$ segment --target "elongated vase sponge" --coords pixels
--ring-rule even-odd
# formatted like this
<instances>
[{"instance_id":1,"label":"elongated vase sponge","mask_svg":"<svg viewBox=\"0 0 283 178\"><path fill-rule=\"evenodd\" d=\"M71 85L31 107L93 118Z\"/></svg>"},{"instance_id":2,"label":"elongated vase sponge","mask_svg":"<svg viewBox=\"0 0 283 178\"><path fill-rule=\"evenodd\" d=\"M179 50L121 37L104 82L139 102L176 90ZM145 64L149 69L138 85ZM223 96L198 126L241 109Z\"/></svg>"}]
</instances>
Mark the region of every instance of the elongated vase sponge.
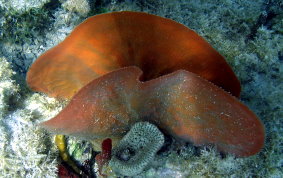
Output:
<instances>
[{"instance_id":1,"label":"elongated vase sponge","mask_svg":"<svg viewBox=\"0 0 283 178\"><path fill-rule=\"evenodd\" d=\"M164 137L163 135L156 126L147 122L137 122L131 129L122 139L117 146L113 151L112 157L109 164L115 173L120 174L124 176L133 176L142 172L147 165L152 161L156 153L161 147L164 143Z\"/></svg>"}]
</instances>

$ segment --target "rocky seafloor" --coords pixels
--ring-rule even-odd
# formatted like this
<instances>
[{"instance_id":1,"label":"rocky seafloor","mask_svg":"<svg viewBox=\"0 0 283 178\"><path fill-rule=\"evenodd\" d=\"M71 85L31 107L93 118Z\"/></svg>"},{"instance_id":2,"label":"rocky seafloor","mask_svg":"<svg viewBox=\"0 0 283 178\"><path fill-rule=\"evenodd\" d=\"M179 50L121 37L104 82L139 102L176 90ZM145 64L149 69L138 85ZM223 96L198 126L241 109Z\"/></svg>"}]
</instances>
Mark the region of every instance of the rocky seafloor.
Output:
<instances>
[{"instance_id":1,"label":"rocky seafloor","mask_svg":"<svg viewBox=\"0 0 283 178\"><path fill-rule=\"evenodd\" d=\"M241 101L254 111L264 124L266 134L265 145L261 152L253 156L245 158L236 158L230 155L223 156L212 148L195 148L189 144L180 146L173 140L167 150L157 156L148 168L138 176L143 177L189 177L193 176L206 177L283 177L283 109L282 105L283 97L283 3L278 0L257 0L251 1L233 0L197 1L181 0L101 0L40 0L36 1L28 0L0 0L0 177L58 177L59 153L54 145L53 136L37 126L38 123L55 115L63 108L64 103L40 93L35 93L28 88L25 82L25 76L29 67L38 56L61 41L71 32L73 28L89 16L101 13L126 10L146 12L175 20L194 30L204 38L218 51L224 56L238 77L242 85ZM74 159L84 160L89 158L89 143L69 137L69 150Z\"/></svg>"}]
</instances>

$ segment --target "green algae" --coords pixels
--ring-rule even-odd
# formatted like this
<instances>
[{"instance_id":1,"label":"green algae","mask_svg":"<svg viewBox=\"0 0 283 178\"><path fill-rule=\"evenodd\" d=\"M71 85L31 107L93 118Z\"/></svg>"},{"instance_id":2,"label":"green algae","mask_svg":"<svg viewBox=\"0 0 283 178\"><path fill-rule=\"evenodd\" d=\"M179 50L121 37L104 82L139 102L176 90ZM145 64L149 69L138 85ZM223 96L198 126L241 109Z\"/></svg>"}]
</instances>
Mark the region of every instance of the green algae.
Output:
<instances>
[{"instance_id":1,"label":"green algae","mask_svg":"<svg viewBox=\"0 0 283 178\"><path fill-rule=\"evenodd\" d=\"M23 12L19 12L14 10L4 11L7 12L3 14L4 19L5 19L2 31L2 40L5 41L9 41L13 43L16 43L31 42L32 38L38 35L42 35L44 34L46 29L49 27L53 20L50 17L50 13L47 9L41 8L32 8L28 11Z\"/></svg>"}]
</instances>

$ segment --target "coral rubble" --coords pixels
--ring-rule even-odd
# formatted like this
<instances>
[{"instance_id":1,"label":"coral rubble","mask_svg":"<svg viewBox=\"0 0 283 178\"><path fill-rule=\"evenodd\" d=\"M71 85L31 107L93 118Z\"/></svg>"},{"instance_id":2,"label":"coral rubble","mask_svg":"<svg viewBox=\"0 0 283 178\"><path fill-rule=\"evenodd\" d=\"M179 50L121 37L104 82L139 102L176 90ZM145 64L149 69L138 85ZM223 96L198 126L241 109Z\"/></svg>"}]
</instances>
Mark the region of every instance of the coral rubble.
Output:
<instances>
[{"instance_id":1,"label":"coral rubble","mask_svg":"<svg viewBox=\"0 0 283 178\"><path fill-rule=\"evenodd\" d=\"M0 113L0 140L1 144L0 151L0 177L24 177L43 176L47 175L54 176L56 175L57 165L56 151L50 147L51 142L50 141L43 130L39 128L35 125L35 121L38 116L36 110L44 109L46 114L47 109L40 106L41 101L39 101L40 97L35 97L34 100L30 96L24 103L21 97L19 84L12 78L14 73L6 59L2 57L0 60L0 100L1 104ZM37 109L33 108L35 103ZM43 111L40 115L44 115Z\"/></svg>"}]
</instances>

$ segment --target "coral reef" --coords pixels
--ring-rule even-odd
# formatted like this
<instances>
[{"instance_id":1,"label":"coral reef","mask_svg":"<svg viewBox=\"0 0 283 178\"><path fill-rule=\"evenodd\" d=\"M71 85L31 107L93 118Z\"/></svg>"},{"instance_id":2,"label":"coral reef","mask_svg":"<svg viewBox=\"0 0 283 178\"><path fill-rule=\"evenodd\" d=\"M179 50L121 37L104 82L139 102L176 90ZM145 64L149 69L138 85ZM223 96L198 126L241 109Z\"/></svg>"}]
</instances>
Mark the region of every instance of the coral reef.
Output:
<instances>
[{"instance_id":1,"label":"coral reef","mask_svg":"<svg viewBox=\"0 0 283 178\"><path fill-rule=\"evenodd\" d=\"M90 7L88 1L86 0L68 0L62 3L62 7L70 11L73 11L78 13L83 16L87 15L90 11Z\"/></svg>"},{"instance_id":2,"label":"coral reef","mask_svg":"<svg viewBox=\"0 0 283 178\"><path fill-rule=\"evenodd\" d=\"M164 142L164 137L163 135L156 126L147 122L139 122L132 126L132 127L128 133L124 136L117 146L113 149L113 153L109 165L113 170L116 174L120 174L126 176L134 176L142 172L149 163L153 160L156 153L161 147Z\"/></svg>"},{"instance_id":3,"label":"coral reef","mask_svg":"<svg viewBox=\"0 0 283 178\"><path fill-rule=\"evenodd\" d=\"M52 1L52 3L45 4L42 8L36 7L31 8L25 11L9 10L3 5L3 7L0 7L0 42L0 54L6 57L11 63L15 71L19 74L24 75L32 62L34 60L43 52L55 45L65 38L66 36L71 30L76 25L82 21L82 17L81 17L70 12L68 13L64 10L62 8L58 10L59 5L58 1Z\"/></svg>"},{"instance_id":4,"label":"coral reef","mask_svg":"<svg viewBox=\"0 0 283 178\"><path fill-rule=\"evenodd\" d=\"M147 12L172 19L186 25L200 34L216 49L225 57L241 81L242 87L241 100L259 115L265 126L267 135L265 147L260 154L245 159L223 156L211 149L204 148L196 150L190 145L181 147L174 143L170 145L170 149L153 159L151 168L141 173L140 177L186 177L190 176L233 177L283 177L282 165L283 161L282 148L283 121L282 110L283 85L282 78L283 74L282 63L283 54L282 49L283 44L282 29L282 2L275 0L266 1L262 0L249 1L235 0L196 1L178 0L160 0L152 1L128 0L124 1L116 0L111 0L111 3L97 3L103 11L112 11L131 10ZM36 122L53 117L63 107L59 102L40 94L32 94L25 90L24 79L28 66L43 52L57 44L65 38L75 26L84 20L78 13L64 9L60 3L48 7L47 11L43 10L43 3L50 1L33 1L29 0L19 1L0 0L0 55L6 58L5 62L1 64L0 71L9 71L18 76L13 78L9 75L1 75L0 81L5 83L6 88L1 100L0 120L0 177L31 177L35 176L48 177L57 177L56 172L58 163L57 158L58 154L51 144L49 135L34 126ZM21 35L16 40L20 43L15 43L14 35L10 35L3 38L4 33L11 34L17 34L22 30L18 24L13 25L12 29L7 26L7 20L12 17L14 22L18 21L20 17L12 14L22 14L33 8L39 8L40 12L50 12L47 17L50 23L39 24L34 20L26 27L31 27L28 39ZM83 147L79 149L85 142L71 138L70 149L77 148L77 156L83 155ZM45 29L43 33L33 33L34 29ZM27 94L19 98L20 91ZM7 60L14 70L7 66ZM14 32L5 31L1 29L10 29ZM45 18L44 14L36 14ZM9 9L4 7L19 7ZM4 88L1 82L0 89Z\"/></svg>"},{"instance_id":5,"label":"coral reef","mask_svg":"<svg viewBox=\"0 0 283 178\"><path fill-rule=\"evenodd\" d=\"M11 79L12 77L15 73L10 67L10 65L4 57L0 57L0 101L0 118L4 117L7 113L10 106L8 105L15 103L19 98L18 93L19 87L15 82L15 81Z\"/></svg>"},{"instance_id":6,"label":"coral reef","mask_svg":"<svg viewBox=\"0 0 283 178\"><path fill-rule=\"evenodd\" d=\"M32 8L40 8L45 4L49 2L51 0L35 0L37 1L31 0L0 0L0 7L5 8L11 10L15 10L19 12L22 12L27 11Z\"/></svg>"},{"instance_id":7,"label":"coral reef","mask_svg":"<svg viewBox=\"0 0 283 178\"><path fill-rule=\"evenodd\" d=\"M282 78L283 74L282 65L282 54L283 38L282 34L278 28L282 22L282 5L279 1L273 0L267 2L263 0L249 1L231 0L219 0L211 2L206 2L199 0L193 3L183 0L179 1L171 1L156 7L147 6L143 7L143 11L153 13L170 18L186 25L195 30L213 45L227 60L231 65L241 82L242 86L241 100L256 112L264 123L267 135L265 147L260 155L242 160L237 159L231 160L229 164L239 168L224 172L226 175L265 176L281 177L283 174L281 167L283 154L278 150L282 149L282 140L281 136L283 132L282 122L283 118L282 113L283 106L279 100L283 95L282 91L283 85ZM135 10L139 8L139 3L130 6L124 5L109 6L115 10ZM267 21L259 26L256 25L262 14L271 14L272 10L277 15L273 16L270 15ZM218 160L219 164L218 167L225 167L227 162L220 157L214 157L212 153L207 159L211 159ZM217 175L222 172L217 169L203 169L198 175L205 175L206 171L213 175ZM207 161L202 159L198 159L197 165L205 165ZM187 166L188 172L194 172L195 168ZM250 34L254 34L254 39L248 39ZM207 164L206 168L210 168L214 164ZM187 159L193 161L195 156ZM174 164L174 169L178 168L177 164Z\"/></svg>"},{"instance_id":8,"label":"coral reef","mask_svg":"<svg viewBox=\"0 0 283 178\"><path fill-rule=\"evenodd\" d=\"M41 97L34 94L33 97L29 97L23 102L21 97L23 96L20 90L24 90L23 88L19 89L19 84L13 79L15 72L13 72L5 58L1 57L0 60L0 99L1 104L0 113L0 139L1 143L0 152L0 177L25 177L42 176L46 175L55 176L57 168L57 160L56 151L52 148L51 143L45 132L44 132L35 125L36 120L39 116L43 116L47 111L50 116L52 112L48 112L48 108L44 108L42 107L46 101L44 97L44 101L40 101ZM48 106L51 107L52 102L48 102ZM47 106L46 102L45 106Z\"/></svg>"},{"instance_id":9,"label":"coral reef","mask_svg":"<svg viewBox=\"0 0 283 178\"><path fill-rule=\"evenodd\" d=\"M9 41L12 43L16 43L31 42L33 38L39 35L43 35L48 25L47 24L51 23L52 19L50 17L50 12L45 8L32 8L29 10L24 12L20 12L13 10L9 11L9 13L2 13L4 21L2 22L3 24L1 35L2 38L1 41Z\"/></svg>"}]
</instances>

